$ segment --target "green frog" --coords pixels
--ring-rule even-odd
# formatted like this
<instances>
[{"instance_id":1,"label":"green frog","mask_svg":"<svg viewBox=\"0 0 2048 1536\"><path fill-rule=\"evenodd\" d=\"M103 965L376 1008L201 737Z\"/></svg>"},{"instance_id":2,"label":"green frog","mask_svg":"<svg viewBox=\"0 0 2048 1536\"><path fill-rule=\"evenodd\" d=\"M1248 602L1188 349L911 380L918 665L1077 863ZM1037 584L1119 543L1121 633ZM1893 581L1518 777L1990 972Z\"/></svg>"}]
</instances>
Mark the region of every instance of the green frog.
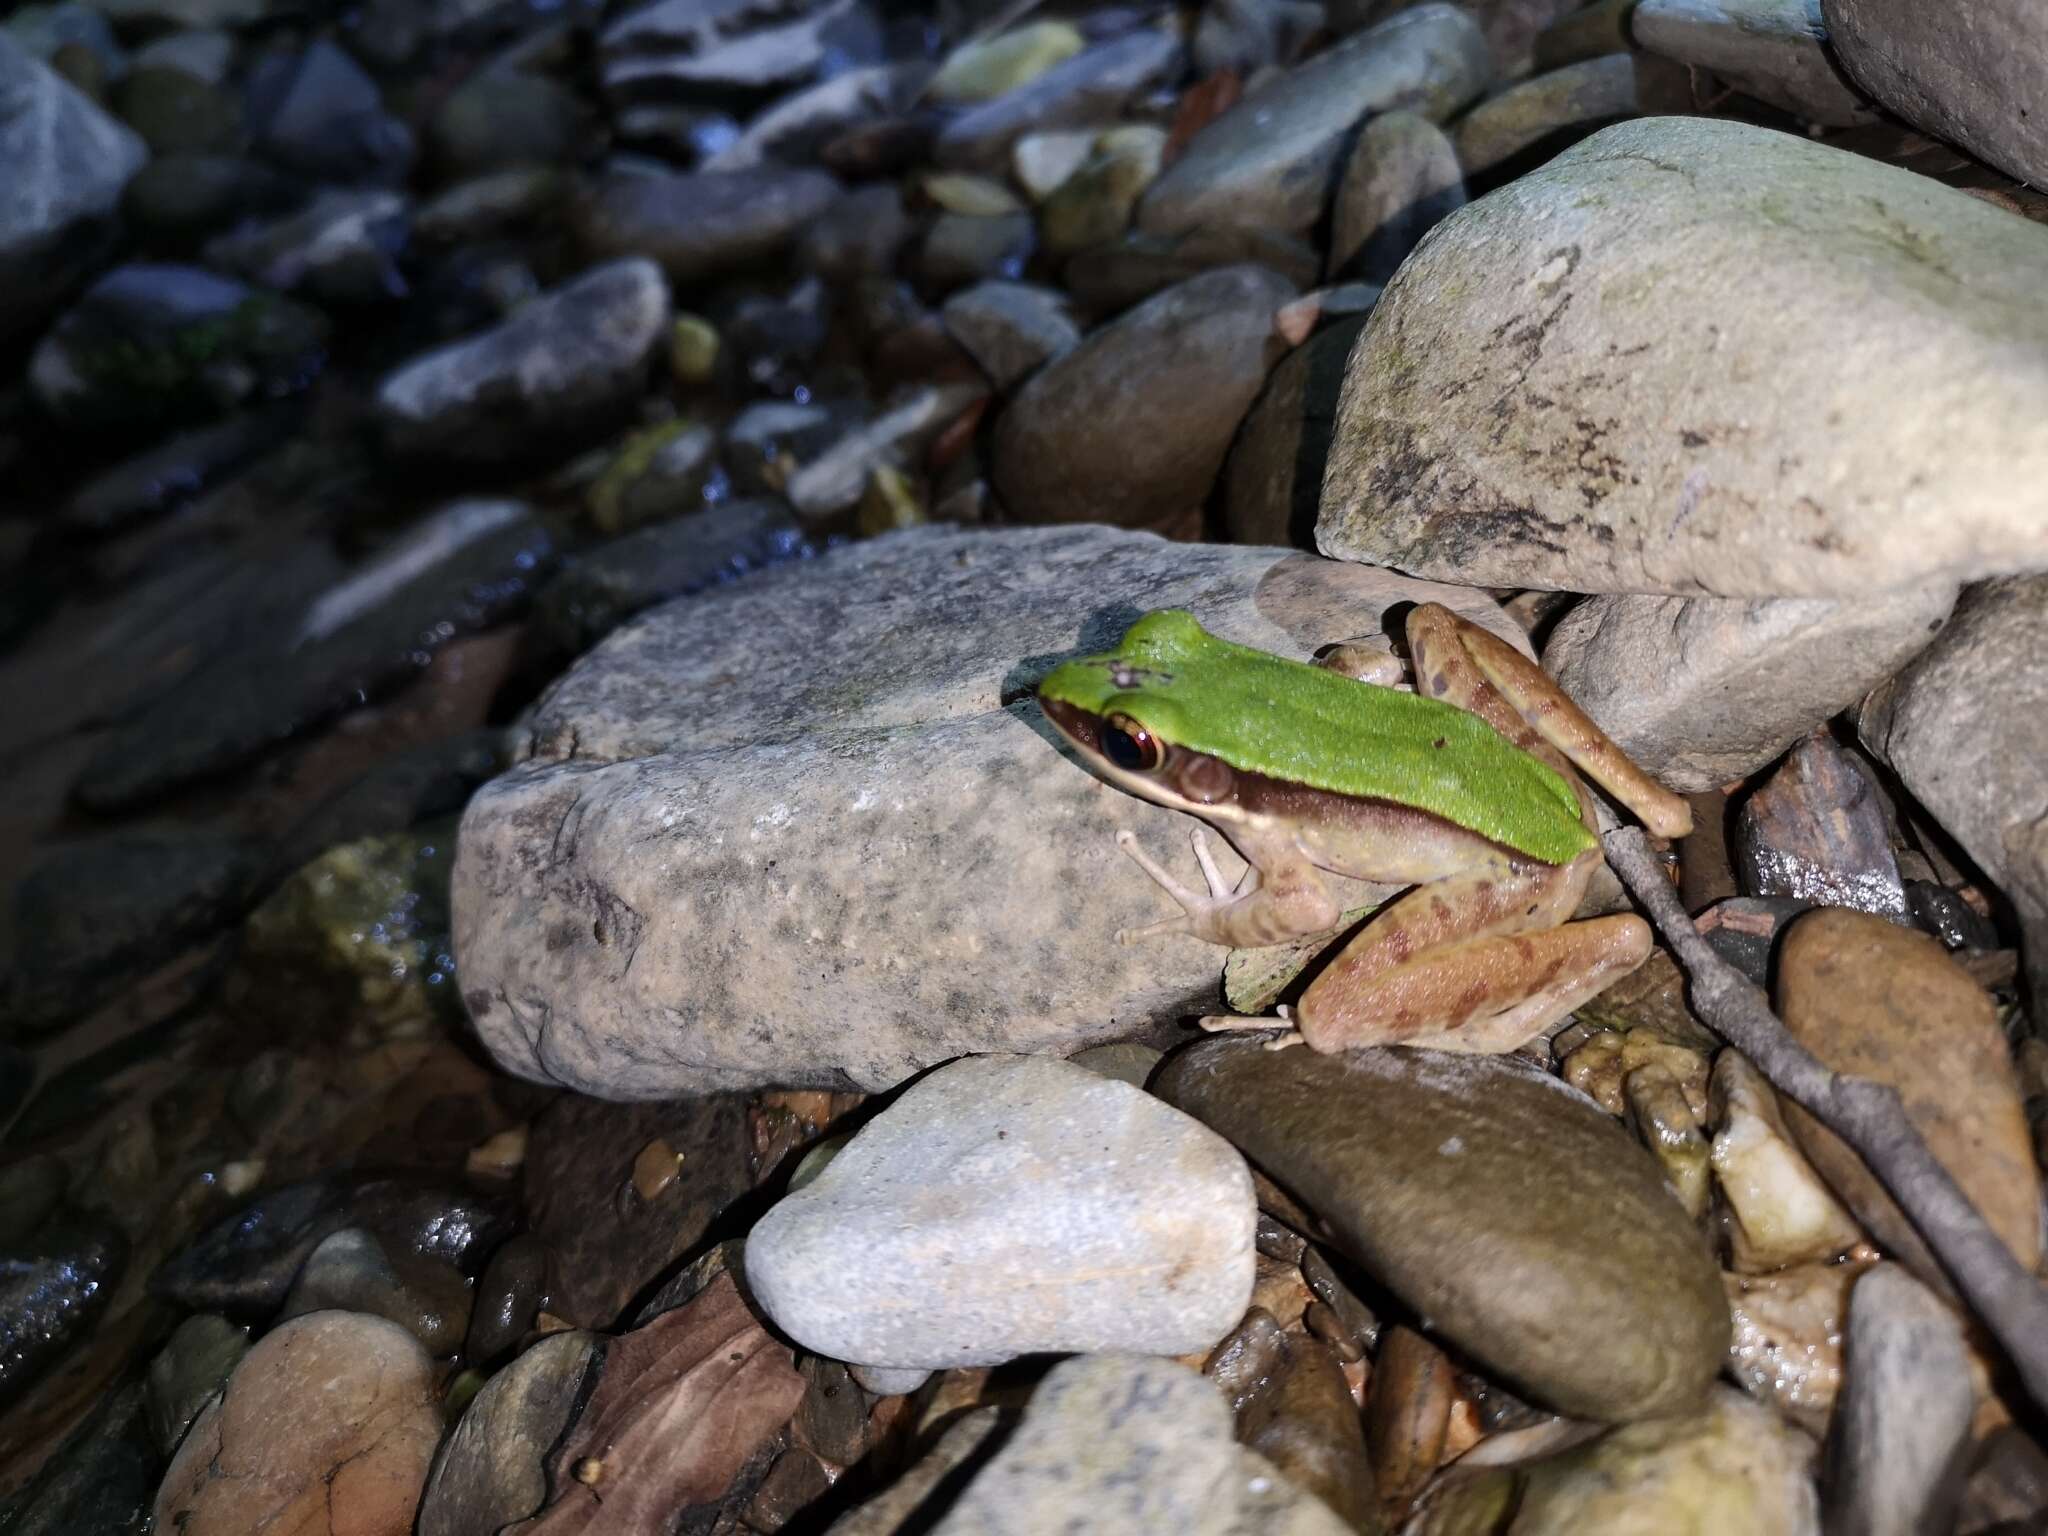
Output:
<instances>
[{"instance_id":1,"label":"green frog","mask_svg":"<svg viewBox=\"0 0 2048 1536\"><path fill-rule=\"evenodd\" d=\"M1331 930L1341 914L1322 872L1414 888L1382 910L1320 971L1292 1008L1281 1007L1275 1047L1302 1042L1321 1052L1394 1044L1467 1052L1510 1051L1644 962L1652 946L1648 924L1630 913L1571 922L1602 855L1584 771L1662 838L1690 831L1690 807L1635 765L1539 667L1503 640L1438 604L1420 604L1404 625L1415 685L1404 689L1393 657L1346 645L1314 665L1219 640L1183 610L1153 611L1132 625L1115 651L1059 665L1037 689L1046 716L1101 777L1126 792L1202 819L1226 837L1250 866L1235 890L1225 884L1199 826L1192 844L1207 890L1187 888L1122 830L1115 840L1182 909L1177 917L1117 935L1121 943L1174 932L1233 947L1265 947ZM1271 1018L1204 1018L1210 1029L1275 1028Z\"/></svg>"}]
</instances>

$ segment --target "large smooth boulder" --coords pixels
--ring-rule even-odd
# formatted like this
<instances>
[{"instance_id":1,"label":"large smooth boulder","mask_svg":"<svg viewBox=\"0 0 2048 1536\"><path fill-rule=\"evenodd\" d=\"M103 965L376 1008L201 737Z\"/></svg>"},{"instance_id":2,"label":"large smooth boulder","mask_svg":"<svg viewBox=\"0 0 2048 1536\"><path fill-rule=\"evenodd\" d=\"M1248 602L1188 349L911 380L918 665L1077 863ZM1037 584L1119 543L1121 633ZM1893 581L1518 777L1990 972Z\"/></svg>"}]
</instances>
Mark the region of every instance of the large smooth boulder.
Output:
<instances>
[{"instance_id":1,"label":"large smooth boulder","mask_svg":"<svg viewBox=\"0 0 2048 1536\"><path fill-rule=\"evenodd\" d=\"M1193 875L1186 819L1108 788L1055 746L1030 689L1058 660L1109 646L1141 611L1182 605L1225 637L1293 656L1372 631L1393 604L1443 600L1523 646L1519 631L1487 596L1269 548L1174 544L1152 536L1092 527L993 531L917 530L862 543L650 610L577 663L532 713L515 768L472 798L459 836L453 895L458 968L471 1017L491 1053L518 1075L610 1098L647 1099L766 1084L882 1089L962 1053L1067 1053L1213 1008L1225 951L1184 937L1119 947L1114 932L1167 915L1167 900L1111 841L1121 826ZM1378 888L1346 886L1339 898L1352 907Z\"/></svg>"},{"instance_id":2,"label":"large smooth boulder","mask_svg":"<svg viewBox=\"0 0 2048 1536\"><path fill-rule=\"evenodd\" d=\"M2048 230L1925 177L1788 135L1729 121L1653 117L1612 127L1442 222L1389 286L1351 359L1318 519L1318 544L1327 553L1472 582L1682 595L1838 597L2048 566Z\"/></svg>"}]
</instances>

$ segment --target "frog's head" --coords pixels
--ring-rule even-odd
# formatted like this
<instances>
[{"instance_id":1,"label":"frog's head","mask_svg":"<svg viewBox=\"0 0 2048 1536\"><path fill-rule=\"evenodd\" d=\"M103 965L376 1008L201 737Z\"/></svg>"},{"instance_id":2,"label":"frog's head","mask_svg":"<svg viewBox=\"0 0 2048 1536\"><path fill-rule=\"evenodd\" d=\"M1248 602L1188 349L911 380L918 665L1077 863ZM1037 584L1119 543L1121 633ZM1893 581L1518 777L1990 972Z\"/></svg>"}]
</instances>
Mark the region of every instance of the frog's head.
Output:
<instances>
[{"instance_id":1,"label":"frog's head","mask_svg":"<svg viewBox=\"0 0 2048 1536\"><path fill-rule=\"evenodd\" d=\"M1209 648L1221 645L1185 610L1163 610L1147 614L1132 625L1114 651L1063 663L1044 678L1036 692L1045 715L1100 776L1127 792L1180 810L1215 805L1234 793L1236 774L1220 758L1187 748L1201 705L1201 662Z\"/></svg>"}]
</instances>

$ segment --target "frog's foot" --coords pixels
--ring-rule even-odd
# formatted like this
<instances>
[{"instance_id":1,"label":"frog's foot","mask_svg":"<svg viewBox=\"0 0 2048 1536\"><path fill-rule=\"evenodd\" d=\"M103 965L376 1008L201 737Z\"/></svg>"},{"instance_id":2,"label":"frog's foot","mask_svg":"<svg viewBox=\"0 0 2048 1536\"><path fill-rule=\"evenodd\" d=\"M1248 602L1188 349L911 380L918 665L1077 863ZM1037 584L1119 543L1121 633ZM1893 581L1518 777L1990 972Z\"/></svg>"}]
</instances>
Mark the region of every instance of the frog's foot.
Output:
<instances>
[{"instance_id":1,"label":"frog's foot","mask_svg":"<svg viewBox=\"0 0 2048 1536\"><path fill-rule=\"evenodd\" d=\"M1275 1051L1306 1043L1304 1037L1293 1025L1290 1008L1283 1004L1276 1008L1276 1017L1254 1016L1204 1016L1197 1021L1200 1028L1210 1033L1276 1030L1280 1032L1264 1043L1264 1050Z\"/></svg>"},{"instance_id":2,"label":"frog's foot","mask_svg":"<svg viewBox=\"0 0 2048 1536\"><path fill-rule=\"evenodd\" d=\"M1209 888L1206 895L1187 887L1142 849L1133 833L1126 829L1117 832L1115 842L1146 874L1183 908L1178 916L1141 927L1118 930L1117 942L1127 945L1161 934L1188 932L1200 933L1204 923L1237 901L1214 862L1204 831L1198 827L1190 834L1194 853Z\"/></svg>"}]
</instances>

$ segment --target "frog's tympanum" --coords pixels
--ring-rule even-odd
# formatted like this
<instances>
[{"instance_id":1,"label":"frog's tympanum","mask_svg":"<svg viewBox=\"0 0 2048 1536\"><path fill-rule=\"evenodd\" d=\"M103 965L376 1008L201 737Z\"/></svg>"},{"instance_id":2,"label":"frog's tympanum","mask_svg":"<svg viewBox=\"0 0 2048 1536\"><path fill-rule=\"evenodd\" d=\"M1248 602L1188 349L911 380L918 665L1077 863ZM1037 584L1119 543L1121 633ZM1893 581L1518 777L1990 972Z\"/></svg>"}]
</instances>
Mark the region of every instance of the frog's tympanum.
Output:
<instances>
[{"instance_id":1,"label":"frog's tympanum","mask_svg":"<svg viewBox=\"0 0 2048 1536\"><path fill-rule=\"evenodd\" d=\"M1648 925L1631 914L1569 922L1601 857L1592 800L1574 768L1585 772L1664 838L1690 830L1689 806L1645 775L1538 667L1503 641L1439 605L1420 605L1406 622L1415 691L1366 681L1350 647L1322 665L1291 661L1214 638L1186 611L1155 611L1132 625L1116 651L1059 665L1038 688L1045 714L1102 777L1123 790L1211 823L1251 866L1235 891L1226 887L1199 827L1192 839L1208 892L1189 890L1120 831L1117 842L1183 909L1181 916L1117 935L1122 942L1177 931L1227 946L1267 946L1332 929L1341 914L1319 871L1416 888L1382 910L1280 1015L1288 1036L1325 1052L1390 1043L1486 1053L1510 1050L1645 961L1652 945ZM1272 1028L1272 1019L1209 1018L1206 1028Z\"/></svg>"}]
</instances>

